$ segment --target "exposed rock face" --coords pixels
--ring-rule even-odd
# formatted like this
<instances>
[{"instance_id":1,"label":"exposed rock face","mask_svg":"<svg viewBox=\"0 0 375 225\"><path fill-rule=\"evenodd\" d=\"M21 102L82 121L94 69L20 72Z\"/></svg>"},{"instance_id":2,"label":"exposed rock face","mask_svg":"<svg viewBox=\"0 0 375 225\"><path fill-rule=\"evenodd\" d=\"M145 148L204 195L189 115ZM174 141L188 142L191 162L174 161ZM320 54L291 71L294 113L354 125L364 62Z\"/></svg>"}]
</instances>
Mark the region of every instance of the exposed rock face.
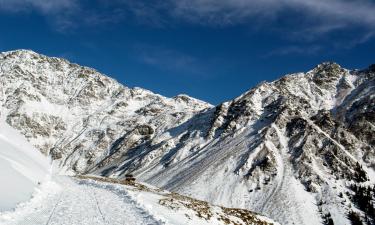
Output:
<instances>
[{"instance_id":1,"label":"exposed rock face","mask_svg":"<svg viewBox=\"0 0 375 225\"><path fill-rule=\"evenodd\" d=\"M284 224L321 224L331 220L336 224L350 224L346 216L352 210L374 222L369 209L364 209L356 200L360 194L357 185L368 187L375 184L375 125L375 80L374 66L362 71L345 69L334 63L323 63L307 73L298 73L285 76L274 82L261 84L233 100L215 107L184 95L169 99L138 88L130 89L91 69L72 64L62 59L50 58L27 51L15 51L1 54L0 59L0 99L2 116L9 124L18 129L37 147L45 154L50 154L60 165L63 171L71 173L90 173L122 179L128 172L149 183L198 198L230 207L242 207L262 213Z\"/></svg>"}]
</instances>

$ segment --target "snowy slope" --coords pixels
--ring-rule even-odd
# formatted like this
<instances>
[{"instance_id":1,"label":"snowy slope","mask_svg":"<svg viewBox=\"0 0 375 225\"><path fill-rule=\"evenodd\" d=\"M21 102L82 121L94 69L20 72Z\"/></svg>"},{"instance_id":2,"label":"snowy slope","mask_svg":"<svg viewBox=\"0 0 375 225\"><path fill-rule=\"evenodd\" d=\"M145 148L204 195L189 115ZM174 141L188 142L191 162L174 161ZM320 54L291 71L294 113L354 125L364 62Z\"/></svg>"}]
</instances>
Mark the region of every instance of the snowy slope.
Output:
<instances>
[{"instance_id":1,"label":"snowy slope","mask_svg":"<svg viewBox=\"0 0 375 225\"><path fill-rule=\"evenodd\" d=\"M61 167L69 172L73 170L81 173L90 171L92 167L106 161L114 160L124 149L144 143L152 137L186 121L200 111L211 107L211 105L184 95L180 95L173 98L167 98L140 88L128 88L90 68L78 66L62 59L51 58L28 51L22 50L4 53L0 54L0 102L2 107L7 110L6 121L13 127L21 131L32 144L45 154L49 154L54 160L59 161Z\"/></svg>"},{"instance_id":2,"label":"snowy slope","mask_svg":"<svg viewBox=\"0 0 375 225\"><path fill-rule=\"evenodd\" d=\"M12 209L19 203L28 200L31 196L39 182L42 182L49 174L49 160L27 142L27 140L13 128L4 122L0 116L0 198L0 211Z\"/></svg>"},{"instance_id":3,"label":"snowy slope","mask_svg":"<svg viewBox=\"0 0 375 225\"><path fill-rule=\"evenodd\" d=\"M30 201L21 205L14 211L0 213L0 224L9 225L34 225L45 224L66 225L75 224L86 225L103 224L120 225L124 224L135 225L167 224L172 225L189 224L193 225L200 224L226 224L235 222L237 224L278 224L271 220L244 210L232 209L226 209L188 198L160 190L152 187L134 183L131 185L125 185L88 179L82 179L60 176L55 176L53 179L43 184L38 191ZM236 214L230 212L242 212L240 218ZM197 205L198 202L201 206Z\"/></svg>"},{"instance_id":4,"label":"snowy slope","mask_svg":"<svg viewBox=\"0 0 375 225\"><path fill-rule=\"evenodd\" d=\"M153 139L146 145L138 146L132 149L117 162L109 165L103 170L99 170L97 174L108 175L108 170L112 171L111 177L122 177L125 171L133 173L146 182L200 199L230 207L242 207L264 214L284 224L321 224L330 220L337 224L349 224L348 213L353 210L364 218L368 215L367 209L360 206L356 198L362 194L352 187L356 185L372 188L375 180L374 171L375 160L374 153L374 84L375 70L349 71L333 63L323 63L309 72L289 75L274 82L261 84L238 98L197 115L182 126L176 127L173 131L181 134L183 138L177 140L173 138L167 139L167 143L173 143L174 148L170 150L162 148L164 140ZM372 206L374 194L370 194L367 198ZM151 162L143 163L144 158L154 157ZM158 159L154 155L161 155Z\"/></svg>"},{"instance_id":5,"label":"snowy slope","mask_svg":"<svg viewBox=\"0 0 375 225\"><path fill-rule=\"evenodd\" d=\"M4 52L0 57L0 101L6 112L6 122L18 130L40 151L51 156L60 167L61 173L74 174L91 174L120 179L130 172L141 180L156 186L228 207L238 207L256 211L284 224L318 224L327 223L331 220L336 224L349 224L348 215L352 211L364 219L375 220L371 214L374 193L369 189L368 206L364 207L356 201L361 194L358 187L372 187L375 183L375 107L375 65L363 70L347 70L334 63L322 63L306 73L291 74L273 82L262 83L235 99L215 107L185 95L167 98L139 88L127 88L92 69L76 65L62 59L48 57L29 51Z\"/></svg>"}]
</instances>

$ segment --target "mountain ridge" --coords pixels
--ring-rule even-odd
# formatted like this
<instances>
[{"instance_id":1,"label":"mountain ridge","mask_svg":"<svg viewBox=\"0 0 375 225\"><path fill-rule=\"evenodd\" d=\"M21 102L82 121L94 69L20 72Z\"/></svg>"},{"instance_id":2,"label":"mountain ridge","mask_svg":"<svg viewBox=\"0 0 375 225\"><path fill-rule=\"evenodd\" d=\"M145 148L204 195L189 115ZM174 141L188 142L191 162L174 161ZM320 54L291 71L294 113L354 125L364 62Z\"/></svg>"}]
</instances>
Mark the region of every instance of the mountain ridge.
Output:
<instances>
[{"instance_id":1,"label":"mountain ridge","mask_svg":"<svg viewBox=\"0 0 375 225\"><path fill-rule=\"evenodd\" d=\"M374 138L375 71L373 65L363 70L347 70L335 63L329 62L320 64L308 72L287 75L275 81L261 83L233 100L214 106L185 96L166 98L142 89L129 89L95 71L55 58L49 58L23 50L20 54L30 55L24 58L9 58L14 52L0 54L0 85L5 88L0 97L9 124L22 132L30 142L44 153L49 154L60 166L64 174L92 174L115 178L121 178L130 173L151 184L224 206L246 208L263 214L283 224L320 224L331 220L336 224L348 224L347 214L354 213L374 223L373 208L361 206L356 200L360 192L358 186L370 187L375 183ZM366 197L372 207L374 199Z\"/></svg>"}]
</instances>

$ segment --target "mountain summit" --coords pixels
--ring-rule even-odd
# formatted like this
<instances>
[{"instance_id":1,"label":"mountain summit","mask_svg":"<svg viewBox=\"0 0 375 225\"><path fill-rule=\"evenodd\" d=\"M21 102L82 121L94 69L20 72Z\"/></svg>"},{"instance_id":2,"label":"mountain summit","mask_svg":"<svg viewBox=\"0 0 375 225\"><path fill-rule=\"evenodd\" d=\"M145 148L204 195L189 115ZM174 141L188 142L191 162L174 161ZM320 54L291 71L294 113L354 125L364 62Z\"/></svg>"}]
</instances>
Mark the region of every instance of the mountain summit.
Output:
<instances>
[{"instance_id":1,"label":"mountain summit","mask_svg":"<svg viewBox=\"0 0 375 225\"><path fill-rule=\"evenodd\" d=\"M51 58L29 51L22 50L2 53L0 57L0 111L7 123L21 132L30 143L46 155L50 155L62 173L74 175L90 174L119 179L131 173L144 182L173 191L224 206L250 209L265 215L283 224L348 224L354 219L375 223L374 194L375 170L375 74L374 65L364 70L348 70L335 63L322 63L306 73L298 73L287 75L273 82L264 82L231 101L214 106L186 95L167 98L140 88L128 88L90 68L80 66L58 58Z\"/></svg>"}]
</instances>

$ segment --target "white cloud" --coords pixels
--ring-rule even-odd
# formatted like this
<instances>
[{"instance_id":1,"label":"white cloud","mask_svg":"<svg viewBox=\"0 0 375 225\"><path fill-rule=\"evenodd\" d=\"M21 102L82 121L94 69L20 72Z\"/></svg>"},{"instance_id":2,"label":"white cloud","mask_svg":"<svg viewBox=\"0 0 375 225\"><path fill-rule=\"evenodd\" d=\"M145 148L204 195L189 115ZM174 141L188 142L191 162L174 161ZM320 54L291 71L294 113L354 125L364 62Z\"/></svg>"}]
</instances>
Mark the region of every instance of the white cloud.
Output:
<instances>
[{"instance_id":1,"label":"white cloud","mask_svg":"<svg viewBox=\"0 0 375 225\"><path fill-rule=\"evenodd\" d=\"M153 26L163 27L180 23L188 23L206 26L230 26L240 24L247 24L251 27L270 30L275 29L278 23L282 20L281 33L300 38L302 32L304 41L313 40L333 31L355 28L362 29L363 33L358 36L363 36L375 29L375 2L371 0L155 0L151 1L117 0L94 0L90 1L76 0L0 0L0 11L17 12L36 11L46 16L59 29L78 27L82 25L94 25L129 21L133 18L137 18L139 22Z\"/></svg>"},{"instance_id":2,"label":"white cloud","mask_svg":"<svg viewBox=\"0 0 375 225\"><path fill-rule=\"evenodd\" d=\"M328 24L333 23L338 23L344 21L349 24L354 24L373 27L375 26L375 5L373 2L366 0L353 0L349 1L345 0L330 0L328 1L324 0L284 0L292 7L296 7L306 13L313 18L317 19L321 21L326 21Z\"/></svg>"},{"instance_id":3,"label":"white cloud","mask_svg":"<svg viewBox=\"0 0 375 225\"><path fill-rule=\"evenodd\" d=\"M362 39L369 35L375 28L375 2L372 0L165 0L143 1L121 0L113 0L132 13L141 22L151 25L162 26L175 25L181 23L189 23L195 25L221 27L237 25L244 25L256 30L262 29L268 32L273 32L286 38L297 42L313 42L333 33L343 31L351 31L356 30L357 36L355 39Z\"/></svg>"},{"instance_id":4,"label":"white cloud","mask_svg":"<svg viewBox=\"0 0 375 225\"><path fill-rule=\"evenodd\" d=\"M66 29L75 26L74 18L80 10L78 0L0 0L0 12L13 13L23 13L36 12L46 17L48 22L57 30L62 31L66 31Z\"/></svg>"},{"instance_id":5,"label":"white cloud","mask_svg":"<svg viewBox=\"0 0 375 225\"><path fill-rule=\"evenodd\" d=\"M67 10L71 10L77 7L77 2L74 0L0 0L0 9L4 11L17 12L29 10L36 10L44 14L51 14L61 12Z\"/></svg>"},{"instance_id":6,"label":"white cloud","mask_svg":"<svg viewBox=\"0 0 375 225\"><path fill-rule=\"evenodd\" d=\"M305 20L316 25L325 24L327 28L340 26L344 24L348 26L353 25L375 28L375 4L369 0L275 0L184 0L174 1L170 0L171 6L171 12L176 16L197 23L222 26L248 22L254 19L268 19L272 20L281 19L285 16L292 17L297 15L303 16Z\"/></svg>"},{"instance_id":7,"label":"white cloud","mask_svg":"<svg viewBox=\"0 0 375 225\"><path fill-rule=\"evenodd\" d=\"M95 0L86 4L99 4L99 7L105 5L118 5L117 9L128 12L131 11L135 16L145 20L158 21L167 21L163 16L168 15L188 22L209 25L214 25L225 26L242 23L250 23L254 20L278 20L286 17L303 16L306 21L314 23L321 28L323 23L325 29L332 27L354 25L375 28L375 3L371 0L165 0L143 1L121 0L113 0L109 2L102 0ZM79 7L83 0L0 0L0 10L13 12L29 10L35 10L44 14L53 15L60 13L66 13L66 11L74 11L78 14L86 10ZM94 14L98 13L100 10L92 12ZM321 30L322 33L328 30Z\"/></svg>"}]
</instances>

